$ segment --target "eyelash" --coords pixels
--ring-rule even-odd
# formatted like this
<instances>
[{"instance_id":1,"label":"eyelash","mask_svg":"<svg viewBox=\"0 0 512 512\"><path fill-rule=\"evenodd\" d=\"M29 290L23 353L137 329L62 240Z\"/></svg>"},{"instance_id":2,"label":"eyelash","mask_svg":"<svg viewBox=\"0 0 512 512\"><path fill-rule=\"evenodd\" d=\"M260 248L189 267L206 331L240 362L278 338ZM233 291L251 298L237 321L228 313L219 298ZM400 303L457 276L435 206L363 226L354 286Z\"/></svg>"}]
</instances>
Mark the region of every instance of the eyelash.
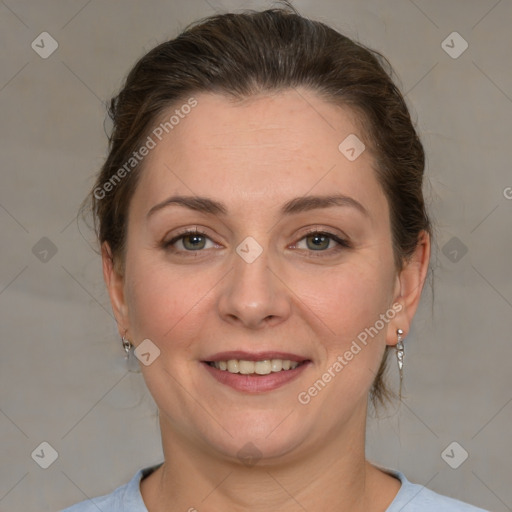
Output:
<instances>
[{"instance_id":1,"label":"eyelash","mask_svg":"<svg viewBox=\"0 0 512 512\"><path fill-rule=\"evenodd\" d=\"M345 249L351 248L352 246L348 241L332 233L316 229L310 229L294 245L299 242L312 235L316 235L328 237L338 244L336 247L330 249L317 251L306 249L313 257L326 257L322 254L331 255ZM170 240L166 241L161 244L163 249L175 253L193 253L188 255L190 256L194 253L199 253L204 251L200 249L196 251L182 250L177 250L172 247L176 242L187 236L201 236L213 241L207 234L207 233L197 228L186 230L178 234Z\"/></svg>"}]
</instances>

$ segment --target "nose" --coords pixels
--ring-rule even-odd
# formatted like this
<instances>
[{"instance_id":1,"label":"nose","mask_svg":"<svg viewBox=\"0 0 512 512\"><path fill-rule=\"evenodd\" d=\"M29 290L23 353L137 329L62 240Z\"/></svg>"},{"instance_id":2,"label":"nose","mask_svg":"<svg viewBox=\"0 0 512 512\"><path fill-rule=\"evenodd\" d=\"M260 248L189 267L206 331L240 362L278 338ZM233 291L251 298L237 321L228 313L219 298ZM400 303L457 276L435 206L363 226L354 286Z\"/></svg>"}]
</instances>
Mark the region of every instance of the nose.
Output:
<instances>
[{"instance_id":1,"label":"nose","mask_svg":"<svg viewBox=\"0 0 512 512\"><path fill-rule=\"evenodd\" d=\"M248 262L236 254L234 258L234 269L226 276L225 284L218 301L218 311L223 320L235 325L253 329L260 329L270 326L278 325L289 317L291 308L290 295L289 290L280 278L278 272L269 266L268 250L264 249L261 255L254 261Z\"/></svg>"}]
</instances>

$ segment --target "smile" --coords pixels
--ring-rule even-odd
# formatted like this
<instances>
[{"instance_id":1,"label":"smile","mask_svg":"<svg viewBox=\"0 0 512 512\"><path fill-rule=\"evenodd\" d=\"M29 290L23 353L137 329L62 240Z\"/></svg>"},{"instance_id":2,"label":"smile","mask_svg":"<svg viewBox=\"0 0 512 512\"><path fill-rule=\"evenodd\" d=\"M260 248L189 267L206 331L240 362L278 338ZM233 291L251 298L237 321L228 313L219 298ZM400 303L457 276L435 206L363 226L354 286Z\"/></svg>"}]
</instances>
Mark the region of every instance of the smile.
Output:
<instances>
[{"instance_id":1,"label":"smile","mask_svg":"<svg viewBox=\"0 0 512 512\"><path fill-rule=\"evenodd\" d=\"M224 361L211 361L206 363L222 371L226 371L233 374L254 375L267 375L296 368L304 363L304 361L300 362L283 359L269 359L257 361L231 359Z\"/></svg>"},{"instance_id":2,"label":"smile","mask_svg":"<svg viewBox=\"0 0 512 512\"><path fill-rule=\"evenodd\" d=\"M268 352L252 353L240 351L219 353L211 356L207 359L202 361L202 366L213 379L219 383L240 392L254 394L275 390L296 379L312 364L311 360L295 354L274 352Z\"/></svg>"}]
</instances>

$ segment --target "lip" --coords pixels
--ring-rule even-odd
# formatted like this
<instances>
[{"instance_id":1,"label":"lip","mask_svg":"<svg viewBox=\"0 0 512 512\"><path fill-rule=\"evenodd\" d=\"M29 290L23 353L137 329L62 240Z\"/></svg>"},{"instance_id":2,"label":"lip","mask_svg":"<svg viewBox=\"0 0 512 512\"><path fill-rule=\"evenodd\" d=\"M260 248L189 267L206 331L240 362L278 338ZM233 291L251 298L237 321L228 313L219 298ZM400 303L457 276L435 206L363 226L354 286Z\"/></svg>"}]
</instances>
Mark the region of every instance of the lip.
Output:
<instances>
[{"instance_id":1,"label":"lip","mask_svg":"<svg viewBox=\"0 0 512 512\"><path fill-rule=\"evenodd\" d=\"M239 360L256 361L276 359L288 360L298 362L309 361L308 358L296 354L281 352L270 351L260 352L232 351L224 352L217 353L204 359L203 362L227 361L233 359Z\"/></svg>"},{"instance_id":2,"label":"lip","mask_svg":"<svg viewBox=\"0 0 512 512\"><path fill-rule=\"evenodd\" d=\"M309 360L299 359L305 362L294 369L284 370L266 375L248 375L231 373L226 370L221 370L211 366L205 361L200 363L212 377L222 384L230 387L238 391L253 394L261 393L271 391L279 388L291 382L299 377L312 362ZM231 357L231 359L236 359L236 357ZM273 357L279 359L282 357Z\"/></svg>"}]
</instances>

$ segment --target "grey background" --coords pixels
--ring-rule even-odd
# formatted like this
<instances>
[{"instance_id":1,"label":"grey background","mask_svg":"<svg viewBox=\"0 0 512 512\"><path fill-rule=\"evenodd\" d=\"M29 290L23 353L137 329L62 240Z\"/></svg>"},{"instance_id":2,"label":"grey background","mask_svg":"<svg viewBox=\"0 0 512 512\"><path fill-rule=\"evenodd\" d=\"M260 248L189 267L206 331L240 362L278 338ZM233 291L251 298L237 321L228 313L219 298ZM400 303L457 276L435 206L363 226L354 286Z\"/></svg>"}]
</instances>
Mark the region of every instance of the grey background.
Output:
<instances>
[{"instance_id":1,"label":"grey background","mask_svg":"<svg viewBox=\"0 0 512 512\"><path fill-rule=\"evenodd\" d=\"M116 92L129 68L152 46L168 38L195 19L229 9L270 6L269 2L215 1L26 1L4 0L0 2L0 90L2 166L0 196L1 259L0 274L0 511L54 511L87 498L107 493L130 479L137 469L162 460L156 407L139 374L128 372L102 280L100 257L92 251L93 235L76 217L78 207L106 153L104 101ZM425 188L437 226L437 245L433 257L435 298L428 287L406 346L405 401L368 422L368 457L377 463L402 470L408 478L432 489L494 511L512 510L512 452L511 329L512 287L510 270L512 190L510 159L512 112L511 33L512 1L409 1L306 0L293 2L302 13L327 22L387 56L395 68L427 150L429 185ZM58 459L47 469L42 469L30 455L45 440L58 452ZM48 31L60 47L44 60L30 46L42 31ZM440 455L455 440L470 454L458 469L452 469ZM470 44L467 50L455 60L440 45L455 30ZM388 380L397 389L397 374L393 363Z\"/></svg>"}]
</instances>

